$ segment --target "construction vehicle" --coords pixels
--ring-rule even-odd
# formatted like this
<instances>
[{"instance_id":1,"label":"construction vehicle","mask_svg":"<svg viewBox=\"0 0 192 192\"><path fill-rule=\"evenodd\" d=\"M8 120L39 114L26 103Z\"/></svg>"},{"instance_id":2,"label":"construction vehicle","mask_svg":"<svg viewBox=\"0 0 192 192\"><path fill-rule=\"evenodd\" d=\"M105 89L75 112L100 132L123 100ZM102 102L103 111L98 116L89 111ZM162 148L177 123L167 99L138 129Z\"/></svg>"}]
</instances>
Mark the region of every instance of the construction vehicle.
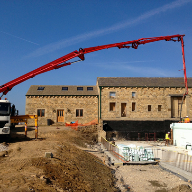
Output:
<instances>
[{"instance_id":1,"label":"construction vehicle","mask_svg":"<svg viewBox=\"0 0 192 192\"><path fill-rule=\"evenodd\" d=\"M0 100L0 129L1 127L0 132L0 134L10 134L10 128L11 124L10 120L11 110L11 103L7 100Z\"/></svg>"},{"instance_id":2,"label":"construction vehicle","mask_svg":"<svg viewBox=\"0 0 192 192\"><path fill-rule=\"evenodd\" d=\"M15 124L11 122L11 118L9 117L13 116L18 115L18 110L17 113L15 107L14 103L11 107L11 104L9 100L5 99L6 100L0 100L0 135L2 134L9 135L10 133L10 128L14 128Z\"/></svg>"},{"instance_id":3,"label":"construction vehicle","mask_svg":"<svg viewBox=\"0 0 192 192\"><path fill-rule=\"evenodd\" d=\"M35 126L37 127L38 116L36 115L23 115L19 116L14 104L11 105L10 101L5 98L5 100L1 100L0 98L0 135L9 136L10 134L11 129L15 128L15 124L16 125L21 122L25 122L23 123L27 124L27 120L30 119L34 118L35 120ZM27 130L25 126L25 135L27 135ZM36 132L35 134L37 138L37 130L35 130Z\"/></svg>"},{"instance_id":4,"label":"construction vehicle","mask_svg":"<svg viewBox=\"0 0 192 192\"><path fill-rule=\"evenodd\" d=\"M58 69L62 67L67 66L80 61L84 61L85 59L85 54L105 49L116 47L120 49L123 48L132 48L137 49L139 45L144 45L144 44L162 40L168 41L172 41L176 42L177 41L181 41L182 50L183 62L184 79L185 87L185 92L183 97L188 94L188 89L186 71L185 61L184 48L184 44L183 37L186 35L181 35L177 34L179 35L165 36L156 37L148 38L143 38L136 40L129 41L118 43L110 44L99 46L81 49L80 47L79 51L76 50L51 62L40 67L34 70L7 83L0 86L0 93L3 93L2 94L1 98L5 95L16 85L36 76L37 75L54 69ZM1 100L0 112L1 111L3 111L3 107L7 108L4 112L5 114L1 116L0 117L0 135L6 127L7 134L11 132L7 129L10 125L9 121L10 122L9 118L11 117L10 114L10 103L5 100ZM77 57L81 59L73 62L66 62ZM14 119L18 119L18 116L17 118ZM24 118L23 115L22 118Z\"/></svg>"}]
</instances>

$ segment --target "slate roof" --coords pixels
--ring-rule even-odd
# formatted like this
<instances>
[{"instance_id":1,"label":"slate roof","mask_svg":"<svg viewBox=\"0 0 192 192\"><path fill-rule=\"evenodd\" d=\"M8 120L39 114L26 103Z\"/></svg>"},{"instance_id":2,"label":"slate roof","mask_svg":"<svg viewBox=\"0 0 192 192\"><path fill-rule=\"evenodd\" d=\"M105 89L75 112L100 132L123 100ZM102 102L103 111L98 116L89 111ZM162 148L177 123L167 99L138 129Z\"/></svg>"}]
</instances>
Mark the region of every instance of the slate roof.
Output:
<instances>
[{"instance_id":1,"label":"slate roof","mask_svg":"<svg viewBox=\"0 0 192 192\"><path fill-rule=\"evenodd\" d=\"M83 96L81 95L89 96L93 96L98 95L97 87L95 86L77 86L59 85L31 85L27 93L26 92L26 96L65 96L63 95L70 96L74 95L77 96ZM38 87L44 87L44 90L38 90ZM68 90L62 90L62 87L68 87ZM77 90L77 87L83 87L83 90ZM87 87L93 87L93 90L87 90Z\"/></svg>"},{"instance_id":2,"label":"slate roof","mask_svg":"<svg viewBox=\"0 0 192 192\"><path fill-rule=\"evenodd\" d=\"M176 77L168 77L164 78L160 77L112 77L98 77L97 80L98 86L109 87L185 87L184 82L184 78ZM60 96L64 95L73 96L73 95L78 96L83 96L81 95L90 96L98 96L98 93L97 86L84 86L54 85L31 85L27 93L26 92L26 96ZM192 88L192 78L187 78L188 83L188 87ZM76 87L83 87L83 91L78 91ZM87 87L93 87L93 90L89 91L88 92ZM62 90L62 87L68 87L67 91ZM38 90L38 87L44 87L44 90Z\"/></svg>"},{"instance_id":3,"label":"slate roof","mask_svg":"<svg viewBox=\"0 0 192 192\"><path fill-rule=\"evenodd\" d=\"M123 87L121 86L130 87L185 87L184 82L184 78L176 77L168 77L164 78L160 77L149 77L151 78L145 77L99 77L97 78L98 84L98 86L107 86L112 87L110 86L117 87ZM192 78L187 78L188 83L188 87L192 87Z\"/></svg>"}]
</instances>

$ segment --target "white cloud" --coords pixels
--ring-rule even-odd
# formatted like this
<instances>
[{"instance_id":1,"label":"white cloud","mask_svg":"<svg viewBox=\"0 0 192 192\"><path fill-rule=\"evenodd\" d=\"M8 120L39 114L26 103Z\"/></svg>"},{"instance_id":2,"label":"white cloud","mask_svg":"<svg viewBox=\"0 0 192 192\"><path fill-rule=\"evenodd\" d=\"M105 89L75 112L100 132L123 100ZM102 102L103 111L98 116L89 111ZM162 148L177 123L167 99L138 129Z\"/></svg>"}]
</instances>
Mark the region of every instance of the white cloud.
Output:
<instances>
[{"instance_id":1,"label":"white cloud","mask_svg":"<svg viewBox=\"0 0 192 192\"><path fill-rule=\"evenodd\" d=\"M192 2L191 0L177 0L173 2L147 12L135 18L128 20L124 22L113 25L110 27L102 29L95 31L93 31L79 35L66 39L56 42L49 44L36 50L30 54L25 57L36 57L50 53L63 48L66 47L73 45L86 40L99 36L104 35L115 32L122 29L130 26L136 24L138 24L143 21L149 18L164 12L169 11L176 8L186 4L187 3Z\"/></svg>"}]
</instances>

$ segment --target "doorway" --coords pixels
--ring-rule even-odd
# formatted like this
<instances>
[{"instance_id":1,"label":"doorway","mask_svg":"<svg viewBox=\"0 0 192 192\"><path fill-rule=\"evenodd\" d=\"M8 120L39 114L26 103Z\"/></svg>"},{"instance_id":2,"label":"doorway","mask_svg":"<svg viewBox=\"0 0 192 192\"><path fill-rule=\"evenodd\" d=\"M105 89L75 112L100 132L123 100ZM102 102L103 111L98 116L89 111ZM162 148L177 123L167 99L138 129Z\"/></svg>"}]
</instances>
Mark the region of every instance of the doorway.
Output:
<instances>
[{"instance_id":1,"label":"doorway","mask_svg":"<svg viewBox=\"0 0 192 192\"><path fill-rule=\"evenodd\" d=\"M181 104L182 106L182 110L181 115L182 117L186 116L186 112L184 111L186 111L185 102L185 97L182 104L182 96L174 96L172 97L171 98L171 117L174 118L179 118L180 116Z\"/></svg>"},{"instance_id":2,"label":"doorway","mask_svg":"<svg viewBox=\"0 0 192 192\"><path fill-rule=\"evenodd\" d=\"M127 104L125 103L121 103L121 117L126 117L126 106Z\"/></svg>"},{"instance_id":3,"label":"doorway","mask_svg":"<svg viewBox=\"0 0 192 192\"><path fill-rule=\"evenodd\" d=\"M64 110L57 110L57 122L64 122Z\"/></svg>"}]
</instances>

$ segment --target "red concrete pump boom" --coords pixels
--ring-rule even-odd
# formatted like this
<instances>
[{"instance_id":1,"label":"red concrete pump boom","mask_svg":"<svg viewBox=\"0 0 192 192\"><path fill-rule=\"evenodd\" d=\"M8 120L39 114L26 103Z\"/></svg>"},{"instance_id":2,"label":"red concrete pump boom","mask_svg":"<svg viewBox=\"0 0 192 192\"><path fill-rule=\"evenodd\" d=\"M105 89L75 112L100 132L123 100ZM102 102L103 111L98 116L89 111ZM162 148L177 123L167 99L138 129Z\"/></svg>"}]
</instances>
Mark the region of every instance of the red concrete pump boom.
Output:
<instances>
[{"instance_id":1,"label":"red concrete pump boom","mask_svg":"<svg viewBox=\"0 0 192 192\"><path fill-rule=\"evenodd\" d=\"M188 93L187 79L186 72L185 62L184 49L184 44L183 37L186 35L181 35L177 34L179 35L165 36L156 37L148 38L143 38L136 40L129 41L118 43L111 44L93 47L87 48L83 48L85 49L80 48L79 51L74 51L66 55L40 67L7 83L0 86L0 93L2 93L2 96L7 94L14 86L34 77L39 74L50 71L51 70L60 68L65 66L70 65L73 63L85 60L84 54L85 56L85 54L105 49L116 47L120 48L118 49L125 48L132 48L137 49L139 45L148 43L162 40L178 42L181 41L182 48L183 64L184 76L185 90L186 88L185 95L189 94ZM66 62L76 57L80 57L80 60L73 62Z\"/></svg>"}]
</instances>

